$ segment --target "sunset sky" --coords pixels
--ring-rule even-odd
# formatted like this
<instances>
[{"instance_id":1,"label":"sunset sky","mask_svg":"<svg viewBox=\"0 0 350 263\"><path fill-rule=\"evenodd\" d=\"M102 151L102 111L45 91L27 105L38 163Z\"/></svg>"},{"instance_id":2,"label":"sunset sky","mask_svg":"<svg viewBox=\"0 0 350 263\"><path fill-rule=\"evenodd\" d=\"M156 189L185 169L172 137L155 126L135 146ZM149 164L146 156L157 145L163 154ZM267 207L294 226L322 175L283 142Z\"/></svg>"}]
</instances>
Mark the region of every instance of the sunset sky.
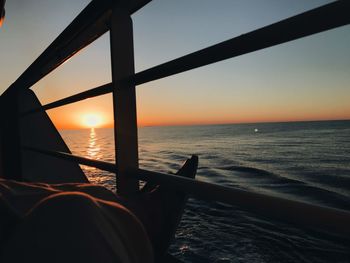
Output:
<instances>
[{"instance_id":1,"label":"sunset sky","mask_svg":"<svg viewBox=\"0 0 350 263\"><path fill-rule=\"evenodd\" d=\"M340 28L200 68L160 80L137 86L138 125L176 125L311 120L350 119L350 26ZM333 1L315 0L274 0L267 1L255 0L155 0L133 15L136 68L137 72L275 22ZM0 92L2 93L42 52L90 1L87 0L6 0L6 20L0 31ZM107 83L111 81L109 38L108 32L72 59L54 71L32 87L43 104ZM109 127L113 124L111 95L105 95L57 109L48 111L58 128L79 128L88 126L86 119L91 118L91 114L97 116L98 126Z\"/></svg>"}]
</instances>

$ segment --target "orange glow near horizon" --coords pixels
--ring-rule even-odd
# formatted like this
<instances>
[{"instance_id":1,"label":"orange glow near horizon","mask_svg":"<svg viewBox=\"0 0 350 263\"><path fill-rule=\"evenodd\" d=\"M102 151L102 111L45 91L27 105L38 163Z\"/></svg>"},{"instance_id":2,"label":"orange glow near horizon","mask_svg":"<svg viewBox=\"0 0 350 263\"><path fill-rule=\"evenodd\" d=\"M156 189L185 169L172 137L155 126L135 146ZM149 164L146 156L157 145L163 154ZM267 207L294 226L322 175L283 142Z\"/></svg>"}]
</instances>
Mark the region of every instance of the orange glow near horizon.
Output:
<instances>
[{"instance_id":1,"label":"orange glow near horizon","mask_svg":"<svg viewBox=\"0 0 350 263\"><path fill-rule=\"evenodd\" d=\"M339 116L341 117L329 118L325 118L319 117L321 118L291 118L287 119L283 118L273 118L259 119L255 118L247 119L236 119L218 120L196 121L156 121L138 122L138 127L157 126L187 126L206 125L210 125L233 124L256 123L262 123L285 122L293 122L316 121L321 121L344 120L350 120L350 117L345 117Z\"/></svg>"},{"instance_id":2,"label":"orange glow near horizon","mask_svg":"<svg viewBox=\"0 0 350 263\"><path fill-rule=\"evenodd\" d=\"M289 116L289 118L283 118L282 116L268 117L262 118L249 116L232 118L225 116L227 118L217 118L207 119L203 117L199 117L196 119L178 118L180 119L168 118L139 118L138 122L138 126L142 127L147 126L176 126L199 125L231 124L248 123L271 122L283 122L306 121L338 120L346 120L350 119L349 116L331 116L327 117L314 115L315 116ZM62 114L49 114L56 127L59 129L74 129L97 128L112 128L113 126L112 116L104 116L98 113L84 113L77 117L65 119Z\"/></svg>"},{"instance_id":3,"label":"orange glow near horizon","mask_svg":"<svg viewBox=\"0 0 350 263\"><path fill-rule=\"evenodd\" d=\"M349 64L350 30L348 25L286 43L176 74L137 85L136 92L138 126L169 126L279 122L336 120L350 120L350 68ZM174 6L170 0L167 4L154 3L141 12L133 15L134 29L135 72L140 72L189 53L240 35L319 6L318 1L297 1L277 6L271 2L271 8L264 4L253 5L256 10L265 10L249 17L241 10L251 10L252 6L250 1L241 1L238 5L233 1L223 1L218 12L210 12L218 6L212 1L196 7L203 8L195 14L186 11L196 1L180 1ZM87 1L71 1L65 0L37 6L17 4L19 1L8 1L7 12L14 15L1 32L0 56L4 64L1 70L1 92L11 85L25 67L31 63L70 21L84 8ZM31 87L42 105L50 103L112 82L110 34L104 34ZM114 126L113 105L113 94L109 93L46 111L57 129L75 129L110 128ZM178 23L172 23L172 19L164 19L160 24L161 15L171 11L172 17L177 17ZM43 24L41 19L35 19L44 13L48 14L49 22ZM199 38L193 32L205 31ZM181 39L173 32L181 32ZM28 11L29 16L21 16ZM158 39L168 39L165 42Z\"/></svg>"},{"instance_id":4,"label":"orange glow near horizon","mask_svg":"<svg viewBox=\"0 0 350 263\"><path fill-rule=\"evenodd\" d=\"M267 122L282 122L305 121L330 120L341 120L350 119L350 109L345 94L338 99L336 104L330 104L325 108L326 102L318 102L314 100L312 104L304 102L302 98L294 101L286 102L276 99L269 101L255 99L248 100L244 97L238 99L234 98L229 100L225 96L220 103L214 101L209 103L204 97L196 100L185 101L186 97L177 98L173 98L176 94L162 94L163 99L148 98L146 93L139 92L137 99L137 119L139 127L148 126L205 125L216 124L229 124ZM48 115L58 129L112 128L114 125L112 95L109 94L98 97L85 100L47 111ZM51 97L43 98L43 104L53 101L58 98ZM61 97L71 94L65 94ZM158 90L157 94L162 90Z\"/></svg>"},{"instance_id":5,"label":"orange glow near horizon","mask_svg":"<svg viewBox=\"0 0 350 263\"><path fill-rule=\"evenodd\" d=\"M211 107L210 105L206 105L201 108L184 110L184 109L177 110L169 107L163 110L156 109L151 107L138 110L138 126L172 126L203 125L253 123L276 122L287 122L310 121L343 120L350 120L350 111L343 108L336 108L320 110L321 109L306 109L301 105L292 106L283 108L270 106L271 107L259 108L249 108L249 106L242 106L228 110Z\"/></svg>"},{"instance_id":6,"label":"orange glow near horizon","mask_svg":"<svg viewBox=\"0 0 350 263\"><path fill-rule=\"evenodd\" d=\"M58 129L75 129L108 128L113 127L113 121L109 120L109 116L105 116L104 114L96 112L72 114L68 115L64 113L60 113L56 112L53 113L49 112L49 116L55 125Z\"/></svg>"},{"instance_id":7,"label":"orange glow near horizon","mask_svg":"<svg viewBox=\"0 0 350 263\"><path fill-rule=\"evenodd\" d=\"M58 108L53 109L48 111L47 112L54 124L58 129L71 129L102 128L113 127L113 116L111 96L106 96L106 95L95 99L85 100L78 103L71 104Z\"/></svg>"}]
</instances>

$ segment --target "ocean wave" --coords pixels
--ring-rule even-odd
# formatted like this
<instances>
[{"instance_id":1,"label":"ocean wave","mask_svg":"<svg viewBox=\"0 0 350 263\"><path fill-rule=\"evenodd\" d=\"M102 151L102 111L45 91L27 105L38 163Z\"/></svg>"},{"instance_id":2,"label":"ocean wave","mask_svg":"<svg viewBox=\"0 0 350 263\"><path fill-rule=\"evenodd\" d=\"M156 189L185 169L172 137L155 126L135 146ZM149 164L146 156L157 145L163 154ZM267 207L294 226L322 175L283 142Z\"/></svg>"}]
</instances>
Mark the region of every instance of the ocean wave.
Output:
<instances>
[{"instance_id":1,"label":"ocean wave","mask_svg":"<svg viewBox=\"0 0 350 263\"><path fill-rule=\"evenodd\" d=\"M213 183L315 204L350 210L349 182L350 174L349 160L350 144L350 122L315 122L311 123L280 123L240 125L180 127L176 128L153 127L140 131L140 167L161 172L176 172L184 160L194 153L199 154L199 166L196 179ZM191 198L187 205L171 252L184 262L255 262L259 263L296 262L349 262L350 254L350 239L339 239L333 235L302 228L245 211L243 206L232 206L216 202L204 202ZM89 133L85 131L63 133L74 154L84 155L88 146ZM114 156L113 131L96 129L96 138L105 158L110 160ZM115 176L95 169L86 169L86 173L97 182L115 191ZM254 133L254 128L262 132Z\"/></svg>"},{"instance_id":2,"label":"ocean wave","mask_svg":"<svg viewBox=\"0 0 350 263\"><path fill-rule=\"evenodd\" d=\"M233 165L229 166L215 167L217 169L231 171L235 171L249 173L253 173L257 175L273 176L277 176L273 173L262 169L252 167L242 166Z\"/></svg>"}]
</instances>

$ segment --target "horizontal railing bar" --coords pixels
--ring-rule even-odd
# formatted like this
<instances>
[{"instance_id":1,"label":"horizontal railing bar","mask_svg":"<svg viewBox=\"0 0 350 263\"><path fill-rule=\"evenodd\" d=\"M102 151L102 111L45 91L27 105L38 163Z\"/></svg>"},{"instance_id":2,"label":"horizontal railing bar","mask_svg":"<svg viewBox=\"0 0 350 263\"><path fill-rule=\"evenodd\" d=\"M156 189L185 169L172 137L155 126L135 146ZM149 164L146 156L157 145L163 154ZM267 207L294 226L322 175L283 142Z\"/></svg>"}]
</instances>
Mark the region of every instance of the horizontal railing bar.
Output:
<instances>
[{"instance_id":1,"label":"horizontal railing bar","mask_svg":"<svg viewBox=\"0 0 350 263\"><path fill-rule=\"evenodd\" d=\"M32 109L21 114L21 116L26 116L26 115L34 113L51 109L55 108L69 104L87 99L106 94L112 92L113 88L112 83L109 83L104 85L73 95L42 106L34 109Z\"/></svg>"},{"instance_id":2,"label":"horizontal railing bar","mask_svg":"<svg viewBox=\"0 0 350 263\"><path fill-rule=\"evenodd\" d=\"M176 74L217 62L266 48L331 29L345 25L350 24L350 1L344 0L334 2L292 17L240 36L231 39L187 55L143 71L136 74L128 80L136 85L142 84Z\"/></svg>"},{"instance_id":3,"label":"horizontal railing bar","mask_svg":"<svg viewBox=\"0 0 350 263\"><path fill-rule=\"evenodd\" d=\"M350 212L343 210L320 206L259 193L242 190L220 185L191 179L182 177L176 175L172 175L139 169L134 176L141 180L153 182L174 189L182 191L204 200L217 201L237 206L243 209L269 217L277 218L288 222L297 224L308 228L314 227L329 231L334 231L339 234L346 235L350 235Z\"/></svg>"},{"instance_id":4,"label":"horizontal railing bar","mask_svg":"<svg viewBox=\"0 0 350 263\"><path fill-rule=\"evenodd\" d=\"M49 46L26 70L4 93L12 92L12 90L29 88L38 81L67 60L109 30L111 13L111 7L114 5L119 5L123 8L128 9L130 14L135 12L151 0L115 1L117 0L93 0L88 5L71 23Z\"/></svg>"},{"instance_id":5,"label":"horizontal railing bar","mask_svg":"<svg viewBox=\"0 0 350 263\"><path fill-rule=\"evenodd\" d=\"M250 192L248 191L206 182L191 179L179 176L138 169L137 173L130 175L141 180L153 182L175 190L180 190L201 199L213 201L217 201L237 206L243 209L269 217L274 217L289 222L301 225L305 227L314 227L323 229L329 231L334 231L339 234L350 235L350 212L343 210L320 206L259 193ZM24 149L79 163L110 172L115 173L116 169L116 164L94 160L66 153L48 150L39 149L26 146Z\"/></svg>"},{"instance_id":6,"label":"horizontal railing bar","mask_svg":"<svg viewBox=\"0 0 350 263\"><path fill-rule=\"evenodd\" d=\"M22 149L31 151L47 155L58 158L88 166L97 168L101 170L107 171L113 173L115 173L116 169L116 165L112 163L96 160L74 155L69 153L62 152L36 148L34 147L27 146L23 146Z\"/></svg>"}]
</instances>

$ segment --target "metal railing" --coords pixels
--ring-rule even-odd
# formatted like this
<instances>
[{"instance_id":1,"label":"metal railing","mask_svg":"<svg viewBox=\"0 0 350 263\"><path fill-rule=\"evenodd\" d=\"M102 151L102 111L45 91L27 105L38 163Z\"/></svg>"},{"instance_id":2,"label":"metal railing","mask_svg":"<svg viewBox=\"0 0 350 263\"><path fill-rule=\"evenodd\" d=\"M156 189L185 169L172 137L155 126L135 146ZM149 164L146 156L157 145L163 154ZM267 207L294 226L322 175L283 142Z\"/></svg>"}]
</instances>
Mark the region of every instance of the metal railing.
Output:
<instances>
[{"instance_id":1,"label":"metal railing","mask_svg":"<svg viewBox=\"0 0 350 263\"><path fill-rule=\"evenodd\" d=\"M71 154L26 146L16 145L16 149L9 153L10 158L14 158L20 164L20 149L32 151L105 170L116 174L119 195L128 195L138 190L138 180L151 181L173 188L179 189L201 199L214 200L240 206L259 213L304 225L317 226L330 231L335 231L345 234L350 234L350 213L346 211L304 203L236 189L229 187L199 181L172 175L143 170L138 168L138 155L136 111L135 86L237 56L283 43L348 24L350 23L350 1L337 1L251 32L231 39L135 74L134 66L132 27L131 14L149 2L149 0L117 1L106 0L93 0L26 71L9 88L2 96L11 99L8 105L12 111L6 126L5 134L12 141L19 141L18 124L12 119L24 118L28 115L58 107L108 93L113 93L115 128L116 164L89 159ZM27 89L108 30L110 30L111 38L112 82L42 106L25 112L18 112L17 97L20 90ZM18 172L18 167L13 167L7 172Z\"/></svg>"}]
</instances>

